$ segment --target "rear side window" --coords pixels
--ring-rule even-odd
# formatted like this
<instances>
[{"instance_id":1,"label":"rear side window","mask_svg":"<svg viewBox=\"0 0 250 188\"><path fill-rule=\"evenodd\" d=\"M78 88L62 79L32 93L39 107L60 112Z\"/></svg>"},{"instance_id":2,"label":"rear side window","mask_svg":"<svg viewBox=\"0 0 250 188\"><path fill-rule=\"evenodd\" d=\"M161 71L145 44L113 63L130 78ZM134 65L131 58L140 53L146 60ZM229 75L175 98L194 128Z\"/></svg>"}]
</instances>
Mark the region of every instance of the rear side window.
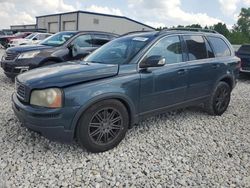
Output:
<instances>
[{"instance_id":1,"label":"rear side window","mask_svg":"<svg viewBox=\"0 0 250 188\"><path fill-rule=\"evenodd\" d=\"M109 42L110 39L109 38L107 35L98 34L94 34L96 35L93 35L93 45L96 46L100 46L108 42Z\"/></svg>"},{"instance_id":2,"label":"rear side window","mask_svg":"<svg viewBox=\"0 0 250 188\"><path fill-rule=\"evenodd\" d=\"M204 59L208 57L207 52L206 45L204 40L202 36L183 36L184 39L186 43L188 56L190 61L195 60Z\"/></svg>"},{"instance_id":3,"label":"rear side window","mask_svg":"<svg viewBox=\"0 0 250 188\"><path fill-rule=\"evenodd\" d=\"M214 58L215 56L213 51L208 41L207 40L206 38L205 40L207 52L207 57L210 58Z\"/></svg>"},{"instance_id":4,"label":"rear side window","mask_svg":"<svg viewBox=\"0 0 250 188\"><path fill-rule=\"evenodd\" d=\"M210 37L212 36L208 37L209 40L212 45L212 46L214 50L214 54L215 52L216 57L223 57L230 56L231 54L231 52L228 46L225 42L225 41L220 38L216 37Z\"/></svg>"}]
</instances>

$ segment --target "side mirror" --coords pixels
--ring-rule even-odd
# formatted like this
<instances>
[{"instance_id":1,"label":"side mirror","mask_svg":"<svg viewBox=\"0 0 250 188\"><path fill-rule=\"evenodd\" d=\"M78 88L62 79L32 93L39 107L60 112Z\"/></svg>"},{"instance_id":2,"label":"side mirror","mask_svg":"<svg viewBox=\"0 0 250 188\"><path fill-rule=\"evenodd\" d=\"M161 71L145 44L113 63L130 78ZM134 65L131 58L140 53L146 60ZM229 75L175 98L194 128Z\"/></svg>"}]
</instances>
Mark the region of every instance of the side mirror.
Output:
<instances>
[{"instance_id":1,"label":"side mirror","mask_svg":"<svg viewBox=\"0 0 250 188\"><path fill-rule=\"evenodd\" d=\"M36 38L31 39L34 40L34 41L39 39Z\"/></svg>"},{"instance_id":2,"label":"side mirror","mask_svg":"<svg viewBox=\"0 0 250 188\"><path fill-rule=\"evenodd\" d=\"M166 63L166 59L161 56L151 56L143 60L140 64L140 68L156 67L160 67L165 65Z\"/></svg>"}]
</instances>

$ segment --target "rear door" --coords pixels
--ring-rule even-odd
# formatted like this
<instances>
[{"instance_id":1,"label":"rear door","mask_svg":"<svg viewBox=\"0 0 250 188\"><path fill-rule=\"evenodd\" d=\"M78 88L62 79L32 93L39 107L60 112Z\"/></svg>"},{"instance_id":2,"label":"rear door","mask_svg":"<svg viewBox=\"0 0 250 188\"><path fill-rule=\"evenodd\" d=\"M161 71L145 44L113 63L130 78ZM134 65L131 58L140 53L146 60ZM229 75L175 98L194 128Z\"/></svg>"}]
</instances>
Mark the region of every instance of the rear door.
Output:
<instances>
[{"instance_id":1,"label":"rear door","mask_svg":"<svg viewBox=\"0 0 250 188\"><path fill-rule=\"evenodd\" d=\"M211 62L211 58L215 60L213 51L212 51L211 47L205 38L201 35L185 35L184 34L183 39L185 41L186 47L186 52L188 60L189 67L188 68L189 75L188 78L188 86L186 100L192 100L203 97L209 95L213 86L214 80L216 79L214 74L215 72L213 66L216 68L217 64L216 61L214 66Z\"/></svg>"},{"instance_id":2,"label":"rear door","mask_svg":"<svg viewBox=\"0 0 250 188\"><path fill-rule=\"evenodd\" d=\"M228 45L222 38L214 36L208 36L207 38L209 42L210 43L215 55L215 59L212 66L217 77L219 77L224 74L226 74L226 72L224 72L228 69L226 67L228 63L232 63L236 60L234 59L232 60L231 56L233 52L231 51L229 46Z\"/></svg>"},{"instance_id":3,"label":"rear door","mask_svg":"<svg viewBox=\"0 0 250 188\"><path fill-rule=\"evenodd\" d=\"M184 62L182 44L179 35L175 35L173 36L168 36L162 39L151 48L143 59L147 58L151 56L160 56L165 58L166 62L165 66L161 67L149 68L140 70L141 81L140 94L140 110L141 114L149 113L150 112L181 103L184 101L186 95L187 87L188 74L187 69L187 64L188 63Z\"/></svg>"}]
</instances>

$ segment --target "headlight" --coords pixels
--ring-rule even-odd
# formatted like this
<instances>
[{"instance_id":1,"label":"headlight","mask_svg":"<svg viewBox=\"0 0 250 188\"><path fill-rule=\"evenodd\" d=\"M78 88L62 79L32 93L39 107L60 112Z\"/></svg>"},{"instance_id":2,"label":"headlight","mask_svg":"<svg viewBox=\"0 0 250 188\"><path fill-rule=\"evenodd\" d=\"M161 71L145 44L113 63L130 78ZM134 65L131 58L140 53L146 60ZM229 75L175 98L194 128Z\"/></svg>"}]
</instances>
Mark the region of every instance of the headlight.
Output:
<instances>
[{"instance_id":1,"label":"headlight","mask_svg":"<svg viewBox=\"0 0 250 188\"><path fill-rule=\"evenodd\" d=\"M60 89L56 88L49 88L51 89L37 90L32 91L31 95L30 104L38 106L46 107L51 108L58 108L62 107L62 92Z\"/></svg>"},{"instance_id":2,"label":"headlight","mask_svg":"<svg viewBox=\"0 0 250 188\"><path fill-rule=\"evenodd\" d=\"M26 52L19 55L18 59L26 59L35 57L39 52L40 54L40 51L32 51L30 52Z\"/></svg>"}]
</instances>

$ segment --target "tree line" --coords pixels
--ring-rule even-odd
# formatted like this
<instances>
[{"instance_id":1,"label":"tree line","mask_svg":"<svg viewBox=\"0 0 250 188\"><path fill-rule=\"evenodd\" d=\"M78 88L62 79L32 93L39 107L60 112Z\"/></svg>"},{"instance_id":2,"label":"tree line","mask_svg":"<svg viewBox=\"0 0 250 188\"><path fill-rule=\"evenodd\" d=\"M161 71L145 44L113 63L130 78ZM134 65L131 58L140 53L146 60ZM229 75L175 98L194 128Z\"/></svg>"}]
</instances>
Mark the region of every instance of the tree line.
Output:
<instances>
[{"instance_id":1,"label":"tree line","mask_svg":"<svg viewBox=\"0 0 250 188\"><path fill-rule=\"evenodd\" d=\"M194 24L186 26L179 25L176 27L171 27L171 29L174 28L194 28L209 29L214 30L223 35L233 44L241 44L250 43L250 8L242 8L240 13L238 17L237 23L233 26L233 28L229 30L227 27L227 25L223 23L218 23L212 26L207 26L203 27L199 24ZM167 29L167 27L159 27L161 28L157 28L157 30Z\"/></svg>"}]
</instances>

